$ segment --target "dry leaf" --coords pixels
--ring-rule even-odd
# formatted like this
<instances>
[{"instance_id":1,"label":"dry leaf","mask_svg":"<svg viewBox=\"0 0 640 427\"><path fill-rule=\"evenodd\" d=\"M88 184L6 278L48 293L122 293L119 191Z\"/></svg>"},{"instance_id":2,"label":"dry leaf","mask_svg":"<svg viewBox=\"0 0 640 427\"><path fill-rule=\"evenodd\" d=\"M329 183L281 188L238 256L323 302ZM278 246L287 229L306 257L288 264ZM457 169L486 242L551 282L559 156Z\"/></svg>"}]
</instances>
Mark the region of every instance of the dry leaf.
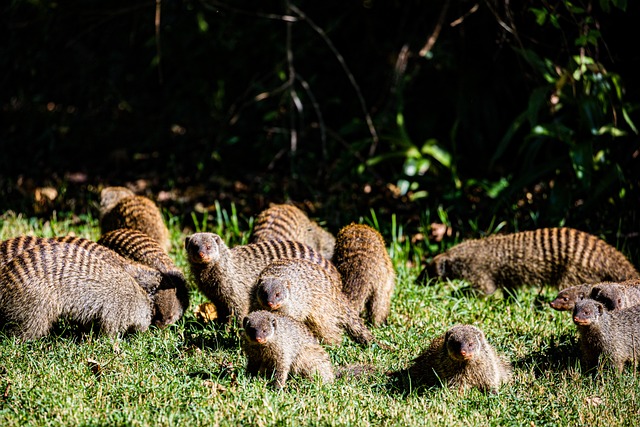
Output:
<instances>
[{"instance_id":1,"label":"dry leaf","mask_svg":"<svg viewBox=\"0 0 640 427\"><path fill-rule=\"evenodd\" d=\"M96 378L99 379L101 376L102 372L102 368L99 362L95 360L91 359L87 359L87 364Z\"/></svg>"},{"instance_id":2,"label":"dry leaf","mask_svg":"<svg viewBox=\"0 0 640 427\"><path fill-rule=\"evenodd\" d=\"M199 320L206 323L214 320L218 318L218 313L216 308L214 304L210 302L206 302L197 306L194 310L194 316Z\"/></svg>"},{"instance_id":3,"label":"dry leaf","mask_svg":"<svg viewBox=\"0 0 640 427\"><path fill-rule=\"evenodd\" d=\"M226 391L228 389L222 385L211 380L208 379L203 381L203 385L204 385L209 388L215 393L222 393Z\"/></svg>"}]
</instances>

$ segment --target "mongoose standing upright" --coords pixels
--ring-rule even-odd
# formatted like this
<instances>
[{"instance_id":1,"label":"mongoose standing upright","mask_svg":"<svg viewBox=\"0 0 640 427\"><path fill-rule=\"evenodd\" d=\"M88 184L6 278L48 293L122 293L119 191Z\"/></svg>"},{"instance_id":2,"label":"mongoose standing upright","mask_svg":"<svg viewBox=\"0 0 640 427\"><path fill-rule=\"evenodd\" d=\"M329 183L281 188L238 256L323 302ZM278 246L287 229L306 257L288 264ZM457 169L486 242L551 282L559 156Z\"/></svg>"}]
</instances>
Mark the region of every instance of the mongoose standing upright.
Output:
<instances>
[{"instance_id":1,"label":"mongoose standing upright","mask_svg":"<svg viewBox=\"0 0 640 427\"><path fill-rule=\"evenodd\" d=\"M462 390L475 387L483 391L496 392L503 383L509 382L512 374L512 367L510 363L497 354L493 347L488 343L482 330L472 325L456 325L430 343L428 349L415 359L407 371L410 377L420 385L428 387L444 384Z\"/></svg>"},{"instance_id":2,"label":"mongoose standing upright","mask_svg":"<svg viewBox=\"0 0 640 427\"><path fill-rule=\"evenodd\" d=\"M90 256L96 257L118 269L123 270L134 278L137 283L151 296L161 289L168 285L167 281L160 272L155 269L139 263L128 260L112 250L96 243L90 240L73 236L66 236L50 238L37 237L33 236L19 236L0 242L0 265L4 264L20 254L37 246L43 246L53 243L71 244L79 246L92 255Z\"/></svg>"},{"instance_id":3,"label":"mongoose standing upright","mask_svg":"<svg viewBox=\"0 0 640 427\"><path fill-rule=\"evenodd\" d=\"M586 299L576 303L573 313L573 320L577 327L580 337L581 361L585 372L597 367L601 356L604 363L610 363L619 373L623 370L625 363L630 362L637 367L640 338L640 306L636 305L623 309L611 311L607 311L601 303L590 299Z\"/></svg>"},{"instance_id":4,"label":"mongoose standing upright","mask_svg":"<svg viewBox=\"0 0 640 427\"><path fill-rule=\"evenodd\" d=\"M572 311L576 302L588 297L593 286L592 284L579 284L581 285L576 285L563 289L559 292L554 300L550 302L550 306L554 309L560 311Z\"/></svg>"},{"instance_id":5,"label":"mongoose standing upright","mask_svg":"<svg viewBox=\"0 0 640 427\"><path fill-rule=\"evenodd\" d=\"M248 314L252 297L259 274L266 266L277 259L290 258L303 258L316 263L327 269L331 275L339 279L339 274L333 265L318 253L303 243L292 241L278 241L274 240L239 246L230 249L217 234L209 233L195 233L185 239L185 247L193 276L200 291L215 304L220 321L229 321L231 316L241 319Z\"/></svg>"},{"instance_id":6,"label":"mongoose standing upright","mask_svg":"<svg viewBox=\"0 0 640 427\"><path fill-rule=\"evenodd\" d=\"M148 330L152 315L152 300L131 276L80 245L50 240L45 244L35 246L18 254L0 268L0 327L23 340L39 338L47 334L54 323L63 316L82 325L88 325L95 322L103 333L111 336L121 333Z\"/></svg>"},{"instance_id":7,"label":"mongoose standing upright","mask_svg":"<svg viewBox=\"0 0 640 427\"><path fill-rule=\"evenodd\" d=\"M155 240L143 232L127 228L122 228L105 233L99 238L98 243L133 261L146 265L157 270L165 276L170 285L164 286L157 292L154 298L155 312L153 322L157 327L164 327L179 320L187 309L189 305L189 296L185 276L175 265L171 259Z\"/></svg>"},{"instance_id":8,"label":"mongoose standing upright","mask_svg":"<svg viewBox=\"0 0 640 427\"><path fill-rule=\"evenodd\" d=\"M162 248L168 253L171 247L169 232L164 221L161 213L157 205L147 197L135 195L132 191L124 187L106 187L101 192L100 215L101 219L100 223L103 234L116 229L123 228L130 228L138 230L148 235L159 243Z\"/></svg>"},{"instance_id":9,"label":"mongoose standing upright","mask_svg":"<svg viewBox=\"0 0 640 427\"><path fill-rule=\"evenodd\" d=\"M487 295L493 293L498 287L513 288L522 285L552 285L562 289L583 283L595 283L605 281L620 281L640 277L639 273L621 252L597 237L581 231L569 228L545 228L504 235L495 235L481 239L465 241L436 256L433 261L437 275L441 278L466 280L476 289Z\"/></svg>"},{"instance_id":10,"label":"mongoose standing upright","mask_svg":"<svg viewBox=\"0 0 640 427\"><path fill-rule=\"evenodd\" d=\"M257 216L250 241L250 243L255 243L267 240L289 240L298 241L306 244L329 260L333 257L335 238L332 234L320 226L314 221L310 219L302 210L291 204L271 204L270 207L263 211Z\"/></svg>"},{"instance_id":11,"label":"mongoose standing upright","mask_svg":"<svg viewBox=\"0 0 640 427\"><path fill-rule=\"evenodd\" d=\"M390 309L391 299L395 286L395 272L383 238L378 231L367 225L353 223L342 228L337 235L333 261L342 277L343 291L356 311L361 314L365 312L372 324L376 326L386 322Z\"/></svg>"},{"instance_id":12,"label":"mongoose standing upright","mask_svg":"<svg viewBox=\"0 0 640 427\"><path fill-rule=\"evenodd\" d=\"M262 310L252 312L243 319L244 337L243 348L247 356L247 374L254 376L258 374L274 377L274 383L277 388L283 388L290 373L312 378L317 375L326 383L334 382L335 374L328 355L305 325L288 317Z\"/></svg>"},{"instance_id":13,"label":"mongoose standing upright","mask_svg":"<svg viewBox=\"0 0 640 427\"><path fill-rule=\"evenodd\" d=\"M606 282L594 284L588 297L599 302L608 310L618 310L640 304L640 280L635 279L618 283L610 282Z\"/></svg>"},{"instance_id":14,"label":"mongoose standing upright","mask_svg":"<svg viewBox=\"0 0 640 427\"><path fill-rule=\"evenodd\" d=\"M261 272L256 284L255 303L257 309L270 310L304 323L321 342L332 345L341 343L344 328L356 342L367 345L376 341L359 315L349 304L341 290L341 283L321 266L305 259L283 259L272 262Z\"/></svg>"}]
</instances>

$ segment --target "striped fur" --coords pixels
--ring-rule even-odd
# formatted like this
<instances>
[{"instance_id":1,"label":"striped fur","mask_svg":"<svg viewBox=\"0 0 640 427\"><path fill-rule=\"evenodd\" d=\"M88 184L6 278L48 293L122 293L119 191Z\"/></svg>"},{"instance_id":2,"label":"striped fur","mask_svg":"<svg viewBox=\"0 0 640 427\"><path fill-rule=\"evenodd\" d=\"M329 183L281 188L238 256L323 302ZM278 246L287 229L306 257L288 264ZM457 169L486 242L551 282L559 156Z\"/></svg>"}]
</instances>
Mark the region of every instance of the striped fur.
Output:
<instances>
[{"instance_id":1,"label":"striped fur","mask_svg":"<svg viewBox=\"0 0 640 427\"><path fill-rule=\"evenodd\" d=\"M547 228L504 235L496 235L481 239L465 241L436 256L431 266L439 278L464 279L485 294L492 294L498 287L511 288L523 285L552 285L562 289L575 285L608 281L620 281L640 277L635 268L621 252L597 237L581 231L566 227L564 228Z\"/></svg>"},{"instance_id":2,"label":"striped fur","mask_svg":"<svg viewBox=\"0 0 640 427\"><path fill-rule=\"evenodd\" d=\"M360 314L365 313L374 325L379 325L387 320L390 310L391 299L395 286L395 272L383 238L378 231L367 225L353 223L344 227L338 232L335 249L334 262L342 277L343 291L349 300L353 308Z\"/></svg>"},{"instance_id":3,"label":"striped fur","mask_svg":"<svg viewBox=\"0 0 640 427\"><path fill-rule=\"evenodd\" d=\"M358 314L351 306L344 295L340 281L330 275L326 269L313 262L302 259L283 259L274 261L262 270L257 281L252 310L264 310L276 312L290 317L306 324L312 333L324 344L336 345L342 342L343 332L346 331L356 342L367 345L372 344L375 339Z\"/></svg>"},{"instance_id":4,"label":"striped fur","mask_svg":"<svg viewBox=\"0 0 640 427\"><path fill-rule=\"evenodd\" d=\"M147 266L129 261L115 252L90 240L73 236L67 236L52 238L47 238L31 236L20 236L0 242L0 264L5 264L18 255L23 252L38 246L43 246L55 243L67 243L76 245L84 249L88 255L102 259L105 262L119 269L123 270L134 278L139 285L150 295L155 294L159 287L164 287L163 278L162 274L156 270Z\"/></svg>"},{"instance_id":5,"label":"striped fur","mask_svg":"<svg viewBox=\"0 0 640 427\"><path fill-rule=\"evenodd\" d=\"M319 226L316 222L311 220L302 210L291 204L272 204L269 208L261 212L256 219L251 238L249 243L256 243L269 240L289 240L298 241L306 244L321 254L328 259L332 259L335 242L335 238L331 233Z\"/></svg>"},{"instance_id":6,"label":"striped fur","mask_svg":"<svg viewBox=\"0 0 640 427\"><path fill-rule=\"evenodd\" d=\"M155 311L153 322L157 327L164 327L179 320L187 309L189 305L189 295L184 274L175 265L172 260L164 251L156 241L141 231L125 228L108 232L101 236L97 243L112 250L122 256L135 262L140 263L155 269L162 273L168 284L158 291L154 297Z\"/></svg>"},{"instance_id":7,"label":"striped fur","mask_svg":"<svg viewBox=\"0 0 640 427\"><path fill-rule=\"evenodd\" d=\"M251 300L255 285L261 271L274 260L288 258L303 258L318 264L327 269L333 276L339 280L339 275L336 269L328 260L305 244L294 241L277 241L273 240L229 248L216 233L195 233L185 239L185 247L193 276L200 291L216 305L221 320L229 320L230 316L236 316L241 319L248 314Z\"/></svg>"},{"instance_id":8,"label":"striped fur","mask_svg":"<svg viewBox=\"0 0 640 427\"><path fill-rule=\"evenodd\" d=\"M102 332L111 336L129 331L145 331L150 324L152 313L152 300L129 274L105 261L93 251L82 245L50 239L44 244L35 245L28 249L20 242L15 242L15 247L8 244L2 246L23 249L0 267L0 328L25 340L45 336L58 318L65 317L84 326L96 322Z\"/></svg>"},{"instance_id":9,"label":"striped fur","mask_svg":"<svg viewBox=\"0 0 640 427\"><path fill-rule=\"evenodd\" d=\"M102 234L121 228L129 228L138 230L148 235L159 243L165 252L169 252L171 245L168 229L165 224L161 213L157 205L151 200L143 196L138 196L126 188L122 187L107 187L102 190L101 195L100 215L101 217L100 225Z\"/></svg>"}]
</instances>

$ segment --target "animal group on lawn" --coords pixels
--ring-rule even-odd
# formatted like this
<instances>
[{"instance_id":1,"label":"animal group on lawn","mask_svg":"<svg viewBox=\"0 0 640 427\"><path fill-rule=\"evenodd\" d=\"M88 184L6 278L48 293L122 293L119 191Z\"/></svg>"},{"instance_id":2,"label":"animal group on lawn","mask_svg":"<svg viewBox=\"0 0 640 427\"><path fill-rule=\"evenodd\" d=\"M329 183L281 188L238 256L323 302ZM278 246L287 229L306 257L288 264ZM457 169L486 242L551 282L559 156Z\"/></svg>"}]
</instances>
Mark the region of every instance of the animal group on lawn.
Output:
<instances>
[{"instance_id":1,"label":"animal group on lawn","mask_svg":"<svg viewBox=\"0 0 640 427\"><path fill-rule=\"evenodd\" d=\"M341 228L335 237L292 204L273 204L258 215L249 243L229 248L218 234L199 232L186 237L184 244L191 275L199 291L209 300L218 323L241 323L247 375L271 377L274 387L283 388L290 373L331 382L347 369L335 370L325 347L341 345L344 333L363 346L379 344L370 329L386 323L397 278L383 238L378 231L368 225L352 223ZM0 329L24 341L45 336L59 319L65 318L83 327L93 327L110 336L145 331L152 325L162 328L179 320L189 308L189 294L186 276L167 255L171 245L168 230L156 203L123 187L106 187L101 193L100 217L101 236L97 242L72 236L51 238L20 236L0 242ZM465 241L434 257L418 278L461 279L469 282L479 294L490 295L499 288L509 289L524 285L556 285L561 292L550 304L555 310L571 310L579 334L582 370L595 372L600 364L622 371L628 361L636 367L636 344L640 339L640 274L621 252L595 236L570 228L547 228ZM463 390L474 387L494 393L513 376L511 363L491 346L480 327L460 323L436 337L404 370L389 372L390 380L426 387L445 385Z\"/></svg>"}]
</instances>

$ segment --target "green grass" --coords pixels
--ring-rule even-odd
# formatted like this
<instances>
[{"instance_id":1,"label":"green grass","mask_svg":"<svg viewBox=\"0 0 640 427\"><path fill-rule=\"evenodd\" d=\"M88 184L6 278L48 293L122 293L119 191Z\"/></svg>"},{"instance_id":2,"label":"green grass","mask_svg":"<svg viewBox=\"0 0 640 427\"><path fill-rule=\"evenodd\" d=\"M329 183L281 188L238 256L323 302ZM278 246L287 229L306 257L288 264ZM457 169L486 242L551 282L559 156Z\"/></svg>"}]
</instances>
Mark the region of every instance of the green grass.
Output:
<instances>
[{"instance_id":1,"label":"green grass","mask_svg":"<svg viewBox=\"0 0 640 427\"><path fill-rule=\"evenodd\" d=\"M424 286L414 284L423 248L413 246L393 219L376 218L375 222L392 230L386 237L399 275L389 323L373 332L389 349L375 345L366 349L345 338L342 346L328 349L335 366L357 363L374 365L374 373L357 378L342 378L329 385L297 378L290 379L282 392L269 387L267 380L247 378L237 328L198 323L193 316L193 308L205 299L191 288L192 307L182 320L168 328L115 339L90 334L80 338L62 324L55 335L22 344L9 337L0 337L0 426L45 425L183 425L198 426L235 425L432 425L513 426L574 425L637 425L640 421L640 386L635 373L630 368L622 375L582 376L579 365L575 329L569 314L552 311L546 303L555 295L552 288L522 290L512 297L496 296L481 299L468 292L465 283L434 283ZM470 323L482 327L491 343L511 360L515 368L514 381L495 394L484 394L476 390L460 393L445 388L401 391L391 386L385 373L405 367L437 335L456 323ZM100 234L96 217L59 217L44 221L7 214L0 217L0 240L22 234L50 236L71 233L95 240ZM220 232L230 245L246 242L245 220L220 212L197 219L200 229ZM189 230L181 230L177 221L169 219L174 246L171 254L179 267L187 270L182 243Z\"/></svg>"}]
</instances>

